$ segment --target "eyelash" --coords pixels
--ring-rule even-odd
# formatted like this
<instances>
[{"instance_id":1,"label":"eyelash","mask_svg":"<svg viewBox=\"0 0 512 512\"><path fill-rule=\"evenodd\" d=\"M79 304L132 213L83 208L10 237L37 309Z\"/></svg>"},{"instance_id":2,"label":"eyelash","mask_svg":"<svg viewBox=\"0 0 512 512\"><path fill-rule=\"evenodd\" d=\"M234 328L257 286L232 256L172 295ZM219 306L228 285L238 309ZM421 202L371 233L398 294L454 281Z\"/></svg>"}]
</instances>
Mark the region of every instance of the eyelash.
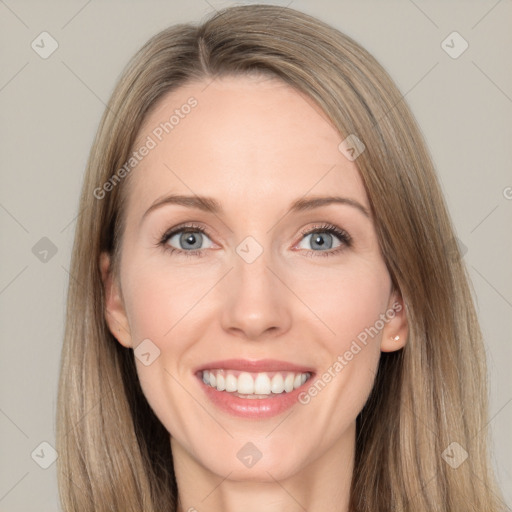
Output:
<instances>
[{"instance_id":1,"label":"eyelash","mask_svg":"<svg viewBox=\"0 0 512 512\"><path fill-rule=\"evenodd\" d=\"M351 236L345 231L332 224L326 223L301 231L303 237L311 234L324 233L329 233L338 237L342 243L338 248L328 251L320 251L306 250L306 257L314 257L317 255L324 257L336 255L347 248L351 246L352 242ZM184 251L170 246L167 243L170 238L179 233L198 232L210 237L207 231L201 226L194 224L188 224L179 226L165 233L158 242L157 245L162 247L163 250L172 254L176 253L185 255L187 257L191 257L195 256L200 257L204 257L204 250L200 250Z\"/></svg>"}]
</instances>

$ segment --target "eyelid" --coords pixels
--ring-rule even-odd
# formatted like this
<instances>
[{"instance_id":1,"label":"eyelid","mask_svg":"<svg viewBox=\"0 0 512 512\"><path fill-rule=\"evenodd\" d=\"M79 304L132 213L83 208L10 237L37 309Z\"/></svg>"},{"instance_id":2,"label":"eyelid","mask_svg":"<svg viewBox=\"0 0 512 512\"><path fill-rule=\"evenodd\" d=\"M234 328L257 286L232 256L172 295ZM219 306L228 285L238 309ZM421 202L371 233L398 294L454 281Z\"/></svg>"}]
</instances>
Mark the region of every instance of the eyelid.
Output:
<instances>
[{"instance_id":1,"label":"eyelid","mask_svg":"<svg viewBox=\"0 0 512 512\"><path fill-rule=\"evenodd\" d=\"M305 228L300 231L300 235L305 236L321 232L327 232L335 235L343 239L348 243L352 243L352 238L349 233L345 230L333 224L327 222L323 222L313 227Z\"/></svg>"},{"instance_id":2,"label":"eyelid","mask_svg":"<svg viewBox=\"0 0 512 512\"><path fill-rule=\"evenodd\" d=\"M186 232L188 231L193 232L198 231L206 235L211 238L210 234L207 228L199 224L192 222L186 222L173 227L163 233L160 239L160 242L163 243L176 234L182 232Z\"/></svg>"}]
</instances>

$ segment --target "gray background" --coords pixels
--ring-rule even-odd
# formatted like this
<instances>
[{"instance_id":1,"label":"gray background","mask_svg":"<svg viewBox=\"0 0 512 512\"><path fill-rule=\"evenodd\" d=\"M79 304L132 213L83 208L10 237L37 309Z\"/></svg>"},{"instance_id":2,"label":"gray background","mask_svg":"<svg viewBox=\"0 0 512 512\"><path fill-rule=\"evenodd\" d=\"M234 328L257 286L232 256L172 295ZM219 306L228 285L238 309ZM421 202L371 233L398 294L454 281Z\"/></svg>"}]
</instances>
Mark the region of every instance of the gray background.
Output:
<instances>
[{"instance_id":1,"label":"gray background","mask_svg":"<svg viewBox=\"0 0 512 512\"><path fill-rule=\"evenodd\" d=\"M0 212L1 241L0 296L2 354L0 360L0 511L57 511L58 507L55 463L44 469L38 465L51 462L51 448L38 446L45 441L54 446L57 379L62 337L69 264L80 188L86 160L101 114L124 64L151 35L175 22L200 22L208 13L235 2L211 0L175 1L85 1L47 2L0 0L0 108L3 115L0 130L1 167ZM399 86L419 122L436 165L472 280L487 349L491 388L489 428L494 442L493 461L508 503L512 505L512 388L511 384L512 326L512 174L510 164L512 160L512 72L509 64L512 47L512 1L328 1L285 0L270 3L289 6L317 16L355 38L381 62ZM49 58L43 59L30 46L43 30L49 32L60 46ZM448 55L440 44L455 30L470 44L457 59ZM48 244L46 237L55 245L56 254L41 252ZM459 41L448 39L452 52L461 48Z\"/></svg>"}]
</instances>

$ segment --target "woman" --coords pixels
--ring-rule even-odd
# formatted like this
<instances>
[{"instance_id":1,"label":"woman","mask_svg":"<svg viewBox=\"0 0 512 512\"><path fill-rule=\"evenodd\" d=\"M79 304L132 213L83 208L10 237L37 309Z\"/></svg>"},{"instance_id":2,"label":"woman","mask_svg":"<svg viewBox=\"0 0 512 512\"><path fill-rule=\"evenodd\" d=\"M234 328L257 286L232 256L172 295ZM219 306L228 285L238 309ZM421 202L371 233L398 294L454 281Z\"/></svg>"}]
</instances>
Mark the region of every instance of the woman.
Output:
<instances>
[{"instance_id":1,"label":"woman","mask_svg":"<svg viewBox=\"0 0 512 512\"><path fill-rule=\"evenodd\" d=\"M93 145L84 182L72 262L67 321L59 387L57 441L60 494L64 510L125 511L197 510L468 511L498 511L501 503L488 460L485 354L465 271L457 252L453 230L428 152L405 101L382 67L354 41L314 18L288 8L256 5L227 8L199 26L177 25L157 34L133 57L114 90Z\"/></svg>"}]
</instances>

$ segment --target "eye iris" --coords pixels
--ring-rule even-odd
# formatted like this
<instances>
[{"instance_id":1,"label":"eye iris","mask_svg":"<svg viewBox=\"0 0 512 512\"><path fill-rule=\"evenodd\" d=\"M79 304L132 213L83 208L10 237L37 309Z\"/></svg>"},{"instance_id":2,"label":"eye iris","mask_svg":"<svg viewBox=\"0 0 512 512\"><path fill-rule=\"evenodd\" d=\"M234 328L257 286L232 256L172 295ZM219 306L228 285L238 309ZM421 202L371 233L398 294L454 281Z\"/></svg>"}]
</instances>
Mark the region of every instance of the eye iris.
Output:
<instances>
[{"instance_id":1,"label":"eye iris","mask_svg":"<svg viewBox=\"0 0 512 512\"><path fill-rule=\"evenodd\" d=\"M188 245L188 248L193 249L199 249L201 246L202 239L202 235L200 233L194 234L196 233L184 232L180 237L180 244L182 244L182 246L185 246L185 242L191 245Z\"/></svg>"},{"instance_id":2,"label":"eye iris","mask_svg":"<svg viewBox=\"0 0 512 512\"><path fill-rule=\"evenodd\" d=\"M315 245L318 245L318 248L325 248L329 249L332 248L332 239L332 235L328 234L321 234L317 233L312 235L312 247L314 248ZM327 236L331 237L331 240L326 242L324 237L327 235Z\"/></svg>"}]
</instances>

